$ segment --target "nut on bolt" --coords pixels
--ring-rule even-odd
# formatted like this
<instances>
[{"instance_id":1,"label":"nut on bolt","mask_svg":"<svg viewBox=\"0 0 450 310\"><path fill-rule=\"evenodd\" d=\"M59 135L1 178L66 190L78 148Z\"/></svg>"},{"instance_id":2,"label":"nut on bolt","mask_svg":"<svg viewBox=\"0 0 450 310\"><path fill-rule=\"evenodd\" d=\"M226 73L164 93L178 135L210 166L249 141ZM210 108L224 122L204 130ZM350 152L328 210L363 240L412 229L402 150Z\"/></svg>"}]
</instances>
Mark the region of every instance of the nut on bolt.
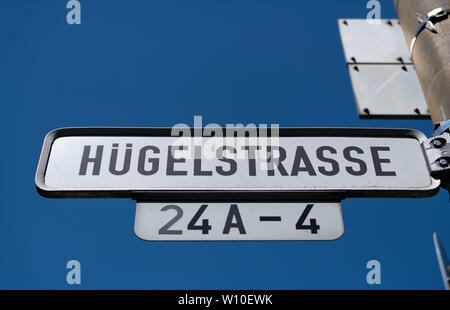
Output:
<instances>
[{"instance_id":1,"label":"nut on bolt","mask_svg":"<svg viewBox=\"0 0 450 310\"><path fill-rule=\"evenodd\" d=\"M438 162L440 166L444 168L444 167L448 167L449 163L445 158L440 158Z\"/></svg>"},{"instance_id":2,"label":"nut on bolt","mask_svg":"<svg viewBox=\"0 0 450 310\"><path fill-rule=\"evenodd\" d=\"M432 145L436 148L440 148L444 145L443 144L439 139L436 139L432 141Z\"/></svg>"}]
</instances>

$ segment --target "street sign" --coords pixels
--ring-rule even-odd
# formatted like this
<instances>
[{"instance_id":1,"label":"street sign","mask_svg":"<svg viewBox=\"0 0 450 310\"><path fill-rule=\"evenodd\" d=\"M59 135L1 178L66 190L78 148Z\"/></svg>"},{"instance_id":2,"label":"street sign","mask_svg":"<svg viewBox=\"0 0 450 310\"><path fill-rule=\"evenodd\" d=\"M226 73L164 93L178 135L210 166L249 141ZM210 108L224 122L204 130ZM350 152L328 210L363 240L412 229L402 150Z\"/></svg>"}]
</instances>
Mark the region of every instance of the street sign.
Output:
<instances>
[{"instance_id":1,"label":"street sign","mask_svg":"<svg viewBox=\"0 0 450 310\"><path fill-rule=\"evenodd\" d=\"M156 241L230 241L309 240L335 240L342 236L344 229L340 203L170 203L138 202L136 211L135 228L136 235L143 240Z\"/></svg>"},{"instance_id":2,"label":"street sign","mask_svg":"<svg viewBox=\"0 0 450 310\"><path fill-rule=\"evenodd\" d=\"M36 183L39 193L48 197L120 197L143 198L162 201L205 201L267 201L293 201L317 199L338 201L346 197L424 197L433 195L438 191L439 181L430 177L429 168L421 143L426 138L421 132L405 129L284 128L280 128L277 136L261 135L256 138L243 136L245 129L236 129L236 136L218 137L217 132L214 137L183 137L171 136L171 129L139 128L71 128L55 130L46 136L36 176Z\"/></svg>"}]
</instances>

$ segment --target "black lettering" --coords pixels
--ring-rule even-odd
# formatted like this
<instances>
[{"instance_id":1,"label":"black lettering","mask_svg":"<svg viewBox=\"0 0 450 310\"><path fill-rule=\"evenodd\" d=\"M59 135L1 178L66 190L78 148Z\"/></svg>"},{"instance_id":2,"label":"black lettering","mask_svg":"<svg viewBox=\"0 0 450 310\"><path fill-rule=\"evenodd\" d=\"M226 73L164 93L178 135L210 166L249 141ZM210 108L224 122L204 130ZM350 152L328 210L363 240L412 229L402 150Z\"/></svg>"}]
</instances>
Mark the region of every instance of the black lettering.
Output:
<instances>
[{"instance_id":1,"label":"black lettering","mask_svg":"<svg viewBox=\"0 0 450 310\"><path fill-rule=\"evenodd\" d=\"M284 167L282 163L286 158L286 151L283 147L277 146L267 146L268 158L267 156L268 170L268 176L274 176L275 174L275 165L282 176L288 176L288 173ZM279 154L279 155L278 159L273 157L273 152L274 150L278 150Z\"/></svg>"},{"instance_id":2,"label":"black lettering","mask_svg":"<svg viewBox=\"0 0 450 310\"><path fill-rule=\"evenodd\" d=\"M229 170L227 171L222 168L224 167L217 166L216 169L217 173L224 176L229 176L235 174L237 170L237 164L235 160L227 158L224 157L224 153L225 151L229 151L233 153L237 153L236 149L230 146L221 146L223 147L217 149L216 154L217 158L221 161L229 164L230 166Z\"/></svg>"},{"instance_id":3,"label":"black lettering","mask_svg":"<svg viewBox=\"0 0 450 310\"><path fill-rule=\"evenodd\" d=\"M99 175L100 171L101 164L103 151L104 147L103 145L98 145L96 150L96 154L94 158L90 158L89 156L91 147L90 145L85 145L84 148L80 167L79 171L79 175L86 175L87 170L87 166L90 162L94 163L93 171L92 175Z\"/></svg>"},{"instance_id":4,"label":"black lettering","mask_svg":"<svg viewBox=\"0 0 450 310\"><path fill-rule=\"evenodd\" d=\"M390 159L384 158L380 158L378 152L383 151L390 151L390 147L371 147L371 151L375 170L376 175L379 176L396 176L396 173L393 171L383 171L382 167L381 166L382 163L390 163Z\"/></svg>"},{"instance_id":5,"label":"black lettering","mask_svg":"<svg viewBox=\"0 0 450 310\"><path fill-rule=\"evenodd\" d=\"M260 146L245 146L241 148L244 149L248 151L249 167L249 176L256 176L256 150L260 150Z\"/></svg>"},{"instance_id":6,"label":"black lettering","mask_svg":"<svg viewBox=\"0 0 450 310\"><path fill-rule=\"evenodd\" d=\"M159 167L159 159L157 158L146 158L147 153L150 149L154 154L158 154L161 152L160 151L157 147L153 146L146 146L141 149L139 153L138 170L139 173L146 176L155 174L158 171ZM151 165L151 169L146 171L145 167L146 162L150 163Z\"/></svg>"},{"instance_id":7,"label":"black lettering","mask_svg":"<svg viewBox=\"0 0 450 310\"><path fill-rule=\"evenodd\" d=\"M309 159L305 151L303 146L297 146L295 157L291 173L291 176L298 176L299 172L306 171L307 171L310 176L316 176L316 172L315 172L310 160ZM302 160L305 164L305 167L300 167Z\"/></svg>"},{"instance_id":8,"label":"black lettering","mask_svg":"<svg viewBox=\"0 0 450 310\"><path fill-rule=\"evenodd\" d=\"M117 164L118 150L119 144L115 142L112 146L111 156L110 161L109 169L110 173L114 174L115 175L123 175L127 173L129 171L130 167L132 151L132 144L126 144L126 148L123 167L122 166L122 170L117 170Z\"/></svg>"},{"instance_id":9,"label":"black lettering","mask_svg":"<svg viewBox=\"0 0 450 310\"><path fill-rule=\"evenodd\" d=\"M183 150L187 149L187 146L169 146L168 149L167 167L166 174L169 176L183 175L187 175L187 171L175 171L174 168L175 163L183 163L186 161L185 158L175 158L174 155L174 151L177 150Z\"/></svg>"},{"instance_id":10,"label":"black lettering","mask_svg":"<svg viewBox=\"0 0 450 310\"><path fill-rule=\"evenodd\" d=\"M229 234L231 228L238 228L240 234L246 234L246 233L242 219L237 205L233 203L230 207L228 215L226 220L225 225L223 232L223 234ZM236 222L233 222L234 217L236 220Z\"/></svg>"},{"instance_id":11,"label":"black lettering","mask_svg":"<svg viewBox=\"0 0 450 310\"><path fill-rule=\"evenodd\" d=\"M357 163L359 166L359 170L356 170L352 167L348 166L345 168L348 173L355 176L360 176L366 174L367 170L367 166L365 162L362 160L358 158L352 157L351 154L352 150L358 154L364 154L364 152L361 148L354 146L350 146L345 148L343 152L344 158L348 161L353 163Z\"/></svg>"},{"instance_id":12,"label":"black lettering","mask_svg":"<svg viewBox=\"0 0 450 310\"><path fill-rule=\"evenodd\" d=\"M201 167L202 159L202 150L201 146L195 146L194 149L194 176L210 176L212 175L212 171L203 171Z\"/></svg>"},{"instance_id":13,"label":"black lettering","mask_svg":"<svg viewBox=\"0 0 450 310\"><path fill-rule=\"evenodd\" d=\"M328 146L322 146L317 149L316 154L317 158L321 161L323 162L330 163L332 167L330 171L326 170L324 166L319 166L318 169L321 174L328 176L333 176L339 173L339 165L337 161L333 159L325 157L324 155L324 151L328 151L332 154L337 154L337 150L332 147Z\"/></svg>"}]
</instances>

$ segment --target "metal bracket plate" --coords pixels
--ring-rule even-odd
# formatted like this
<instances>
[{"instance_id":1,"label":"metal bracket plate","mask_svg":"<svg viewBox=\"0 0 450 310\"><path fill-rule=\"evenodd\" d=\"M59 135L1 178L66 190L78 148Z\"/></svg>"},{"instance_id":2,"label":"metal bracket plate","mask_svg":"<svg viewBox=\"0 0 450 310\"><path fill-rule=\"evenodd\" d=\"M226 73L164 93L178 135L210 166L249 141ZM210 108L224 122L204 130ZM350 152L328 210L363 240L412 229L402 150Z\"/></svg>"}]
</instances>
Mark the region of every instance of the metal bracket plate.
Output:
<instances>
[{"instance_id":1,"label":"metal bracket plate","mask_svg":"<svg viewBox=\"0 0 450 310\"><path fill-rule=\"evenodd\" d=\"M353 88L357 103L358 111L361 118L412 118L429 119L429 112L413 65L377 65L371 64L367 65L353 64L349 64L349 70Z\"/></svg>"},{"instance_id":2,"label":"metal bracket plate","mask_svg":"<svg viewBox=\"0 0 450 310\"><path fill-rule=\"evenodd\" d=\"M434 177L440 178L444 177L444 174L448 174L450 171L450 133L445 132L440 135L433 137L424 141L423 144L424 149L428 158L429 163L431 171L431 175Z\"/></svg>"},{"instance_id":3,"label":"metal bracket plate","mask_svg":"<svg viewBox=\"0 0 450 310\"><path fill-rule=\"evenodd\" d=\"M339 29L347 63L395 63L399 64L406 63L412 64L411 57L398 20L389 20L383 19L376 23L369 23L367 19L338 19Z\"/></svg>"},{"instance_id":4,"label":"metal bracket plate","mask_svg":"<svg viewBox=\"0 0 450 310\"><path fill-rule=\"evenodd\" d=\"M339 19L338 23L346 60L350 74L360 118L380 118L385 119L398 118L429 119L430 117L424 96L411 59L409 51L400 26L397 20L379 20L379 23L371 23L364 19Z\"/></svg>"}]
</instances>

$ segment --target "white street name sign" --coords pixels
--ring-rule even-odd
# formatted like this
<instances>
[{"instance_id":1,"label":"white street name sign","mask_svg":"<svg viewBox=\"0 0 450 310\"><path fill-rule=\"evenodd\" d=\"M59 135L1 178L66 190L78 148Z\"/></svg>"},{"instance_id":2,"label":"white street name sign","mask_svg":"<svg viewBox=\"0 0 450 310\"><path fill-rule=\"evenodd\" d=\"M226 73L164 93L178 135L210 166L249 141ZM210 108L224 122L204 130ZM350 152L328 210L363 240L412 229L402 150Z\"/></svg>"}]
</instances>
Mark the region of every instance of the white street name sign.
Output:
<instances>
[{"instance_id":1,"label":"white street name sign","mask_svg":"<svg viewBox=\"0 0 450 310\"><path fill-rule=\"evenodd\" d=\"M36 176L36 183L39 193L48 197L124 197L157 199L161 201L173 200L246 201L286 200L295 201L315 199L339 200L346 197L424 197L434 195L438 190L439 182L430 177L428 165L421 143L426 138L423 134L414 130L394 129L285 128L280 128L278 137L259 136L255 138L242 137L185 137L171 136L171 129L139 128L69 128L53 131L46 137Z\"/></svg>"}]
</instances>

